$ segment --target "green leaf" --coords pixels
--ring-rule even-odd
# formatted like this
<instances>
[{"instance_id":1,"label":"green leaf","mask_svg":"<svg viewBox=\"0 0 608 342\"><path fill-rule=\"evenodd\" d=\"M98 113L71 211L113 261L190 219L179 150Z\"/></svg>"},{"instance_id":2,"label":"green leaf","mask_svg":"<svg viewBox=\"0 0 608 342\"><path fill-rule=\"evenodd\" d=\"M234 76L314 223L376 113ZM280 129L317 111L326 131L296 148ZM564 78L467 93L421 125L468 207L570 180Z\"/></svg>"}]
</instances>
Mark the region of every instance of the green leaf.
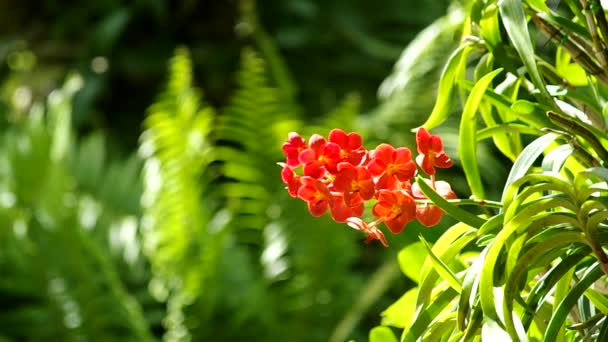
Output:
<instances>
[{"instance_id":1,"label":"green leaf","mask_svg":"<svg viewBox=\"0 0 608 342\"><path fill-rule=\"evenodd\" d=\"M466 321L467 316L471 310L470 303L472 298L476 297L477 289L477 284L483 264L483 261L486 255L487 249L478 256L470 267L466 270L466 274L463 281L458 306L458 326L460 330L464 330L466 327Z\"/></svg>"},{"instance_id":2,"label":"green leaf","mask_svg":"<svg viewBox=\"0 0 608 342\"><path fill-rule=\"evenodd\" d=\"M487 256L484 262L482 273L480 279L479 292L480 290L480 300L484 313L488 318L498 322L500 321L495 304L494 281L495 271L501 251L510 247L506 244L515 233L521 232L534 221L533 214L537 213L563 205L566 206L571 202L558 197L547 197L539 199L533 202L515 215L512 219L508 221L492 243L488 248Z\"/></svg>"},{"instance_id":3,"label":"green leaf","mask_svg":"<svg viewBox=\"0 0 608 342\"><path fill-rule=\"evenodd\" d=\"M462 166L472 193L477 198L484 198L485 196L477 162L477 141L476 137L477 131L477 124L476 115L478 107L485 92L493 80L503 69L500 68L482 77L474 86L465 104L462 115L460 127L460 136L458 150L461 160Z\"/></svg>"},{"instance_id":4,"label":"green leaf","mask_svg":"<svg viewBox=\"0 0 608 342\"><path fill-rule=\"evenodd\" d=\"M430 246L426 240L421 236L418 238L420 238L426 249L429 257L433 265L433 267L442 279L443 279L455 290L460 293L462 289L462 286L456 276L442 260L435 255L432 251Z\"/></svg>"},{"instance_id":5,"label":"green leaf","mask_svg":"<svg viewBox=\"0 0 608 342\"><path fill-rule=\"evenodd\" d=\"M372 342L397 342L397 339L390 328L381 326L377 326L379 327L374 327L371 331L370 329L369 337L369 341Z\"/></svg>"},{"instance_id":6,"label":"green leaf","mask_svg":"<svg viewBox=\"0 0 608 342\"><path fill-rule=\"evenodd\" d=\"M486 89L484 99L496 107L499 112L505 111L509 112L516 118L524 123L528 124L533 127L541 128L546 127L552 127L553 125L549 119L544 114L546 110L551 108L546 106L537 107L537 111L530 114L522 114L512 110L512 101L504 95L496 92L492 89ZM474 87L474 83L467 80L459 80L459 84L465 89L469 90Z\"/></svg>"},{"instance_id":7,"label":"green leaf","mask_svg":"<svg viewBox=\"0 0 608 342\"><path fill-rule=\"evenodd\" d=\"M597 341L604 341L608 340L608 319L605 319L600 328L599 333L597 337Z\"/></svg>"},{"instance_id":8,"label":"green leaf","mask_svg":"<svg viewBox=\"0 0 608 342\"><path fill-rule=\"evenodd\" d=\"M403 328L410 325L415 315L416 303L416 298L418 289L417 287L409 290L395 302L382 312L382 325L388 325L400 328Z\"/></svg>"},{"instance_id":9,"label":"green leaf","mask_svg":"<svg viewBox=\"0 0 608 342\"><path fill-rule=\"evenodd\" d=\"M491 127L487 127L477 131L477 141L481 141L486 139L493 138L495 134L504 133L513 133L535 135L537 135L542 132L536 128L511 122L503 124L498 124Z\"/></svg>"},{"instance_id":10,"label":"green leaf","mask_svg":"<svg viewBox=\"0 0 608 342\"><path fill-rule=\"evenodd\" d=\"M425 260L427 256L426 247L420 242L416 242L411 244L410 244L399 251L398 255L398 259L400 267L403 273L408 277L417 283L419 282L420 273Z\"/></svg>"},{"instance_id":11,"label":"green leaf","mask_svg":"<svg viewBox=\"0 0 608 342\"><path fill-rule=\"evenodd\" d=\"M514 182L525 175L538 157L558 136L555 134L550 133L542 136L535 140L524 148L512 167L504 187L503 190L503 197L501 200L504 204L506 192L511 185Z\"/></svg>"},{"instance_id":12,"label":"green leaf","mask_svg":"<svg viewBox=\"0 0 608 342\"><path fill-rule=\"evenodd\" d=\"M578 300L589 287L604 274L600 266L600 263L596 263L591 267L589 268L585 274L575 286L571 288L569 292L563 300L559 304L552 316L545 332L545 336L543 341L548 342L556 341L557 335L562 329L562 327L566 319L573 307L577 304Z\"/></svg>"},{"instance_id":13,"label":"green leaf","mask_svg":"<svg viewBox=\"0 0 608 342\"><path fill-rule=\"evenodd\" d=\"M419 186L422 192L435 204L449 215L457 220L466 224L472 227L477 228L481 227L486 221L483 219L465 210L459 208L451 204L446 200L427 184L425 180L419 176L416 178L416 182Z\"/></svg>"},{"instance_id":14,"label":"green leaf","mask_svg":"<svg viewBox=\"0 0 608 342\"><path fill-rule=\"evenodd\" d=\"M507 278L504 290L505 298L504 296L503 306L506 329L515 340L517 335L512 315L513 309L513 303L516 297L520 293L518 287L523 277L525 277L529 270L535 267L542 258L550 251L555 250L556 255L551 256L561 256L560 248L575 243L585 244L585 240L580 232L562 232L549 238L542 242L535 245L518 258L517 264L507 276Z\"/></svg>"},{"instance_id":15,"label":"green leaf","mask_svg":"<svg viewBox=\"0 0 608 342\"><path fill-rule=\"evenodd\" d=\"M401 342L410 342L419 341L431 324L431 322L438 318L439 314L444 310L447 305L449 305L457 294L452 288L447 288L446 290L441 292L430 304L420 311L412 325L407 329L404 330L401 338Z\"/></svg>"},{"instance_id":16,"label":"green leaf","mask_svg":"<svg viewBox=\"0 0 608 342\"><path fill-rule=\"evenodd\" d=\"M517 51L529 74L534 85L538 88L542 95L549 104L553 103L552 98L545 87L545 83L536 65L534 48L529 33L525 14L522 1L520 0L504 0L499 2L500 14L506 31L513 45Z\"/></svg>"},{"instance_id":17,"label":"green leaf","mask_svg":"<svg viewBox=\"0 0 608 342\"><path fill-rule=\"evenodd\" d=\"M445 121L451 112L452 108L453 95L455 88L455 80L463 73L466 66L466 60L471 48L467 45L461 45L450 57L442 73L439 84L436 102L432 112L429 117L423 125L428 131Z\"/></svg>"},{"instance_id":18,"label":"green leaf","mask_svg":"<svg viewBox=\"0 0 608 342\"><path fill-rule=\"evenodd\" d=\"M537 110L538 106L538 104L534 102L526 101L528 100L519 99L521 100L517 100L511 105L511 109L517 113L522 114L528 115L533 113Z\"/></svg>"},{"instance_id":19,"label":"green leaf","mask_svg":"<svg viewBox=\"0 0 608 342\"><path fill-rule=\"evenodd\" d=\"M585 296L592 302L596 309L597 309L602 313L605 315L608 315L608 298L604 295L593 289L589 288L584 293Z\"/></svg>"},{"instance_id":20,"label":"green leaf","mask_svg":"<svg viewBox=\"0 0 608 342\"><path fill-rule=\"evenodd\" d=\"M461 253L463 248L467 246L476 236L472 228L462 223L458 223L451 227L440 237L432 248L434 254L443 260L450 260L460 253ZM417 308L422 307L427 305L430 300L432 291L439 276L432 266L434 266L430 260L426 260L421 272L417 301Z\"/></svg>"},{"instance_id":21,"label":"green leaf","mask_svg":"<svg viewBox=\"0 0 608 342\"><path fill-rule=\"evenodd\" d=\"M526 330L527 330L530 325L535 314L545 299L547 294L551 291L557 282L565 276L569 271L574 269L579 262L586 256L585 249L588 250L588 248L579 248L577 251L565 257L558 263L546 272L534 286L530 292L527 299L527 303L528 310L525 311L522 317L522 322Z\"/></svg>"}]
</instances>

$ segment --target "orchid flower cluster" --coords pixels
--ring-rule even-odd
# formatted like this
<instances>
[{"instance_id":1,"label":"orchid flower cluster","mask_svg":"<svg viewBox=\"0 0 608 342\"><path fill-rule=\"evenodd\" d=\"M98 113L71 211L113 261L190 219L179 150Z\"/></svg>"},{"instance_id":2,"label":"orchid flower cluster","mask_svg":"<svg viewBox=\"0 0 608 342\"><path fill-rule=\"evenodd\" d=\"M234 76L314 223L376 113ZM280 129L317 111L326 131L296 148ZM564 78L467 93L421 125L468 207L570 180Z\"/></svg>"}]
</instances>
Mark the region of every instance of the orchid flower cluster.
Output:
<instances>
[{"instance_id":1,"label":"orchid flower cluster","mask_svg":"<svg viewBox=\"0 0 608 342\"><path fill-rule=\"evenodd\" d=\"M416 141L418 154L414 161L410 149L406 147L395 147L384 143L369 151L363 148L361 135L355 132L347 133L340 129L331 130L327 139L319 134L313 134L307 143L298 133L292 132L282 147L287 161L278 164L282 167L281 175L290 196L300 198L306 202L311 215L318 217L329 211L335 222L345 222L351 227L367 234L367 242L378 239L386 248L388 244L386 238L378 226L383 222L393 234L400 233L408 223L416 219L423 225L428 227L433 226L440 221L443 213L440 208L430 203L417 184L412 181L418 171L417 165L431 179L424 179L438 194L447 199L455 199L456 195L446 181L435 181L435 168L447 168L452 166L452 161L444 151L442 141L439 136L431 135L425 128L419 128L416 133ZM365 208L364 201L374 201L372 213L377 219L372 222L364 222L361 218Z\"/></svg>"}]
</instances>

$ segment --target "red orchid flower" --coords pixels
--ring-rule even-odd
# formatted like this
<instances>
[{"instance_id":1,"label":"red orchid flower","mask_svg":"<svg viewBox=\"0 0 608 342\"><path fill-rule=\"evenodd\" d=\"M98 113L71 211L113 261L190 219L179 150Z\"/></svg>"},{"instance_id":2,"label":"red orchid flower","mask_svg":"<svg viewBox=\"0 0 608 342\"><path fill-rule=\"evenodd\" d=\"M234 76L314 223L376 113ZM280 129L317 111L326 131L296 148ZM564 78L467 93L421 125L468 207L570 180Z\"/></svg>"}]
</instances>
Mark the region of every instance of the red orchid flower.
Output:
<instances>
[{"instance_id":1,"label":"red orchid flower","mask_svg":"<svg viewBox=\"0 0 608 342\"><path fill-rule=\"evenodd\" d=\"M364 222L361 218L357 217L351 217L346 220L348 226L357 230L363 231L367 236L365 243L369 243L374 240L379 240L384 247L388 247L388 243L384 235L381 230L376 227L375 222L371 224Z\"/></svg>"},{"instance_id":2,"label":"red orchid flower","mask_svg":"<svg viewBox=\"0 0 608 342\"><path fill-rule=\"evenodd\" d=\"M393 191L384 189L379 191L377 203L373 207L372 212L374 215L382 219L391 232L396 234L400 232L405 228L406 224L413 220L416 216L416 205L413 198L400 190L395 190Z\"/></svg>"},{"instance_id":3,"label":"red orchid flower","mask_svg":"<svg viewBox=\"0 0 608 342\"><path fill-rule=\"evenodd\" d=\"M445 168L450 168L453 164L451 160L443 150L443 144L441 138L436 135L431 135L425 128L421 127L417 130L416 135L417 149L420 154L416 158L417 163L425 173L431 176L435 175L435 171L434 167Z\"/></svg>"},{"instance_id":4,"label":"red orchid flower","mask_svg":"<svg viewBox=\"0 0 608 342\"><path fill-rule=\"evenodd\" d=\"M432 204L418 204L416 207L416 219L423 225L427 227L433 226L439 223L443 215L443 210L437 206ZM434 183L436 192L444 198L449 199L455 199L457 198L456 194L452 191L451 186L446 181L436 181ZM417 183L412 184L412 194L415 199L428 199L421 190ZM425 179L425 181L431 185L431 181Z\"/></svg>"},{"instance_id":5,"label":"red orchid flower","mask_svg":"<svg viewBox=\"0 0 608 342\"><path fill-rule=\"evenodd\" d=\"M317 179L308 176L304 176L300 178L302 185L298 190L297 195L302 199L307 202L309 210L312 216L316 216L317 217L323 215L327 210L327 208L334 205L334 198L331 194L326 185Z\"/></svg>"},{"instance_id":6,"label":"red orchid flower","mask_svg":"<svg viewBox=\"0 0 608 342\"><path fill-rule=\"evenodd\" d=\"M299 157L299 162L304 164L303 172L305 176L309 176L317 179L323 176L326 170L332 172L334 172L340 157L340 148L336 143L328 142L321 135L315 134L310 137L310 138L308 147L300 152Z\"/></svg>"},{"instance_id":7,"label":"red orchid flower","mask_svg":"<svg viewBox=\"0 0 608 342\"><path fill-rule=\"evenodd\" d=\"M297 193L301 185L300 179L301 177L294 172L287 164L283 163L277 163L284 168L281 170L281 176L283 181L287 186L288 193L292 197L297 197Z\"/></svg>"},{"instance_id":8,"label":"red orchid flower","mask_svg":"<svg viewBox=\"0 0 608 342\"><path fill-rule=\"evenodd\" d=\"M359 133L353 132L346 134L342 129L334 129L330 131L328 138L329 142L335 143L341 148L340 155L340 161L349 163L355 166L359 165L363 159L367 151L362 146L362 139Z\"/></svg>"},{"instance_id":9,"label":"red orchid flower","mask_svg":"<svg viewBox=\"0 0 608 342\"><path fill-rule=\"evenodd\" d=\"M330 206L330 213L333 220L337 222L346 222L348 218L353 217L360 217L364 210L364 206L362 201L354 205L350 206L346 204L343 195L334 195L334 204Z\"/></svg>"},{"instance_id":10,"label":"red orchid flower","mask_svg":"<svg viewBox=\"0 0 608 342\"><path fill-rule=\"evenodd\" d=\"M408 182L416 173L416 166L411 157L411 151L405 147L400 147L396 149L392 146L388 144L380 144L371 154L371 159L367 166L367 168L373 177L379 177L376 182L376 189L388 189L392 190L397 188L396 180L403 182Z\"/></svg>"},{"instance_id":11,"label":"red orchid flower","mask_svg":"<svg viewBox=\"0 0 608 342\"><path fill-rule=\"evenodd\" d=\"M344 199L347 205L352 206L356 205L365 200L369 200L374 196L375 188L371 175L365 167L361 166L356 167L349 163L345 162L342 162L337 165L337 173L333 183L333 190L343 193Z\"/></svg>"},{"instance_id":12,"label":"red orchid flower","mask_svg":"<svg viewBox=\"0 0 608 342\"><path fill-rule=\"evenodd\" d=\"M282 145L282 149L286 157L286 164L292 167L296 167L300 165L299 156L300 152L306 149L306 142L299 134L291 131L288 135L288 140Z\"/></svg>"}]
</instances>

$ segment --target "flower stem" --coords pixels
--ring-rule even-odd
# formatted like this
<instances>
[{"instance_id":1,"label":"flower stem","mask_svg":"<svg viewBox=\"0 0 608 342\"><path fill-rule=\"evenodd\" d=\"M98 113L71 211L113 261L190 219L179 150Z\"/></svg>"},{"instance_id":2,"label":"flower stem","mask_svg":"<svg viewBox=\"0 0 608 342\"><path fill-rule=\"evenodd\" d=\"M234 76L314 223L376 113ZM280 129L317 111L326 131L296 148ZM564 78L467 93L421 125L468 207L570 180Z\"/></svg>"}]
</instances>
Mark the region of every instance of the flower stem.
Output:
<instances>
[{"instance_id":1,"label":"flower stem","mask_svg":"<svg viewBox=\"0 0 608 342\"><path fill-rule=\"evenodd\" d=\"M482 207L487 207L502 208L502 202L480 199L448 199L446 201L452 204L457 205L474 205ZM429 200L419 200L415 200L416 204L433 204L433 202Z\"/></svg>"}]
</instances>

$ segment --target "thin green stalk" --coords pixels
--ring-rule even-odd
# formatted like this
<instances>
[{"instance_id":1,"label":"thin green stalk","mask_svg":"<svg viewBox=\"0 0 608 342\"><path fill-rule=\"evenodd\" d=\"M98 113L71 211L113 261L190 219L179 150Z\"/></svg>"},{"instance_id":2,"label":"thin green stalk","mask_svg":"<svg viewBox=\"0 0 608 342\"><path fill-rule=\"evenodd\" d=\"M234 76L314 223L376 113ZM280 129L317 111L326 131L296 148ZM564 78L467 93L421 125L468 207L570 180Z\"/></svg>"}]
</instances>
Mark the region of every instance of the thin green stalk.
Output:
<instances>
[{"instance_id":1,"label":"thin green stalk","mask_svg":"<svg viewBox=\"0 0 608 342\"><path fill-rule=\"evenodd\" d=\"M485 207L502 208L503 204L499 201L495 201L482 199L476 199L472 198L470 199L453 199L445 200L449 203L457 206L464 205L472 205L476 206ZM415 200L416 204L434 204L431 200Z\"/></svg>"}]
</instances>

